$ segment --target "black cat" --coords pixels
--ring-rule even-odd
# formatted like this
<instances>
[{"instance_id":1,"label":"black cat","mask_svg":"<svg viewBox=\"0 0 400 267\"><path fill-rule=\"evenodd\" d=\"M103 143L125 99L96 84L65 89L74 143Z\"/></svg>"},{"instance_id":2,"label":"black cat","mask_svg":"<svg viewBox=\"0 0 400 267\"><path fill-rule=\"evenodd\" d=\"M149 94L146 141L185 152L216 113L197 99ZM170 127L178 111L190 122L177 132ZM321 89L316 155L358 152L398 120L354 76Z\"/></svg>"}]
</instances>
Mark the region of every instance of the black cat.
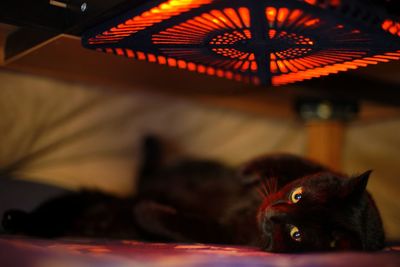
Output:
<instances>
[{"instance_id":1,"label":"black cat","mask_svg":"<svg viewBox=\"0 0 400 267\"><path fill-rule=\"evenodd\" d=\"M172 166L162 166L162 148L157 139L149 137L144 143L144 158L138 185L138 194L130 198L119 198L98 192L85 191L66 195L46 202L30 213L15 210L7 212L3 219L4 228L10 233L47 237L71 236L86 237L101 237L171 242L196 242L222 244L255 245L267 251L285 252L348 250L378 250L384 248L384 233L379 213L370 194L365 191L370 171L356 177L349 177L331 171L315 163L295 156L285 155L274 155L262 157L250 162L238 171L213 161L186 160Z\"/></svg>"}]
</instances>

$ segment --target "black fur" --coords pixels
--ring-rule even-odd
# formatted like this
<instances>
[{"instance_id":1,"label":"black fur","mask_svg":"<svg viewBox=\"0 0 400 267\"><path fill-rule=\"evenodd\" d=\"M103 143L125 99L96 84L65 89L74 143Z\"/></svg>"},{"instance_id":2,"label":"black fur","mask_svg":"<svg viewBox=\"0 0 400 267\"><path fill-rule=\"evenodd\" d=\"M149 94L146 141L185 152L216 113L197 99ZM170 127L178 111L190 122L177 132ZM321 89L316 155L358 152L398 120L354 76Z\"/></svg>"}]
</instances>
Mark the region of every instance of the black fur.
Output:
<instances>
[{"instance_id":1,"label":"black fur","mask_svg":"<svg viewBox=\"0 0 400 267\"><path fill-rule=\"evenodd\" d=\"M98 192L84 191L63 196L47 201L30 213L19 211L8 211L3 218L3 225L9 233L46 237L72 236L79 237L100 237L171 242L194 242L247 245L257 245L265 250L279 252L323 251L332 250L378 250L384 247L384 235L380 216L371 196L365 190L370 173L369 171L357 177L350 177L330 171L324 167L313 162L292 155L274 155L258 158L246 164L239 171L214 161L196 160L185 160L174 165L162 166L162 147L155 137L147 137L144 142L143 163L140 173L137 195L129 198L119 198ZM295 203L291 200L293 189L302 189L301 201ZM302 240L294 240L290 233L297 228Z\"/></svg>"}]
</instances>

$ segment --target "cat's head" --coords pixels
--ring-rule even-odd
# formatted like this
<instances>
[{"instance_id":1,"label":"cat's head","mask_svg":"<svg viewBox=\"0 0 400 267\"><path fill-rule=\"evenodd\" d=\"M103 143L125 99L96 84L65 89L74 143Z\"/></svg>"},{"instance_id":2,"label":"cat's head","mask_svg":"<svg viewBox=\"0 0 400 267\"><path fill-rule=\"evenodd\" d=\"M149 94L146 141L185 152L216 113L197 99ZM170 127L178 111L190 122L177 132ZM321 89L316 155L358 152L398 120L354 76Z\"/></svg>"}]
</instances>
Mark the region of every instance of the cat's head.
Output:
<instances>
[{"instance_id":1,"label":"cat's head","mask_svg":"<svg viewBox=\"0 0 400 267\"><path fill-rule=\"evenodd\" d=\"M384 247L384 235L380 216L371 197L366 191L366 187L370 173L369 171L359 176L349 178L328 172L319 173L301 178L288 183L278 191L272 192L266 195L262 204L259 209L257 218L262 237L262 244L267 251L282 252L323 251L350 250L377 250Z\"/></svg>"}]
</instances>

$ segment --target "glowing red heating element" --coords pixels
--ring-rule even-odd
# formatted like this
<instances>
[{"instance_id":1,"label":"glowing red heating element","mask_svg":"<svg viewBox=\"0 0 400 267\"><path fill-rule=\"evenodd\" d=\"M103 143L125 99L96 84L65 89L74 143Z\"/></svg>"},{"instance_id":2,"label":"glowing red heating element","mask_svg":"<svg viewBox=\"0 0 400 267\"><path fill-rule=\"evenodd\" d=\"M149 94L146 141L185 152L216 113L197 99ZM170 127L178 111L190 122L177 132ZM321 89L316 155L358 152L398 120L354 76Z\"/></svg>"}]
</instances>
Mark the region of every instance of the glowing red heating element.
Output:
<instances>
[{"instance_id":1,"label":"glowing red heating element","mask_svg":"<svg viewBox=\"0 0 400 267\"><path fill-rule=\"evenodd\" d=\"M291 9L279 3L288 1L271 1L275 4L267 5L259 4L262 8L256 9L244 6L234 6L231 1L205 0L169 0L153 7L145 8L135 16L129 15L90 34L84 43L87 47L104 52L151 62L214 76L257 84L282 85L376 64L400 59L400 46L388 51L378 46L371 34L354 26L349 26L339 20L328 19L319 12L311 12L315 9L334 9L342 5L342 0L291 0ZM388 36L400 36L400 23L392 20L384 20L381 26ZM212 3L220 3L215 8Z\"/></svg>"},{"instance_id":2,"label":"glowing red heating element","mask_svg":"<svg viewBox=\"0 0 400 267\"><path fill-rule=\"evenodd\" d=\"M241 51L236 47L237 43L244 42L252 39L252 35L250 29L251 26L249 9L242 7L236 9L232 8L226 8L222 10L213 10L194 17L184 22L153 35L152 42L157 45L169 45L169 47L161 47L160 50L169 57L176 58L182 57L196 65L194 62L201 62L199 72L235 80L259 83L258 77L250 75L242 75L247 72L256 72L258 68L255 59L254 53L247 51ZM205 51L203 44L207 44L210 51ZM220 32L216 35L212 35L213 32ZM206 72L203 65L207 65ZM233 71L237 71L234 75ZM178 46L183 44L183 47ZM212 37L210 39L210 32Z\"/></svg>"},{"instance_id":3,"label":"glowing red heating element","mask_svg":"<svg viewBox=\"0 0 400 267\"><path fill-rule=\"evenodd\" d=\"M140 14L129 19L124 22L89 39L87 43L92 44L115 43L124 38L127 37L155 24L159 23L172 17L181 14L190 10L212 2L214 0L169 0Z\"/></svg>"},{"instance_id":4,"label":"glowing red heating element","mask_svg":"<svg viewBox=\"0 0 400 267\"><path fill-rule=\"evenodd\" d=\"M156 55L152 53L147 53L124 48L109 48L98 50L115 54L170 66L215 76L234 80L259 84L260 80L257 76L246 74L246 72L256 72L258 68L255 59L254 53L241 51L235 48L235 44L241 41L250 40L252 37L250 29L250 10L244 7L236 8L226 8L222 10L214 10L194 17L182 23L152 35L151 41L154 45L158 45L162 55ZM221 32L221 34L214 36L207 42L210 46L213 53L209 55L204 55L204 48L199 46L215 31ZM95 40L88 40L94 42L98 42ZM219 54L219 58L214 57ZM116 39L115 35L112 40ZM191 47L186 45L194 45Z\"/></svg>"},{"instance_id":5,"label":"glowing red heating element","mask_svg":"<svg viewBox=\"0 0 400 267\"><path fill-rule=\"evenodd\" d=\"M278 74L272 76L272 85L281 85L296 82L358 68L391 60L396 60L400 59L400 51L379 55L367 56L369 52L369 48L350 47L346 45L353 40L364 42L368 42L370 38L357 30L345 31L343 25L337 25L333 28L330 28L330 33L336 37L343 37L335 41L338 48L334 48L314 49L316 41L311 38L284 31L279 31L283 26L293 28L299 27L314 28L324 27L324 22L320 19L309 15L298 9L290 10L283 8L268 7L266 10L266 15L271 29L268 36L272 39L281 39L286 38L293 44L293 48L289 48L283 51L275 52L270 53L270 69L273 74Z\"/></svg>"},{"instance_id":6,"label":"glowing red heating element","mask_svg":"<svg viewBox=\"0 0 400 267\"><path fill-rule=\"evenodd\" d=\"M393 35L396 35L400 37L400 21L396 21L388 19L382 23L382 29L386 31L387 31Z\"/></svg>"},{"instance_id":7,"label":"glowing red heating element","mask_svg":"<svg viewBox=\"0 0 400 267\"><path fill-rule=\"evenodd\" d=\"M336 7L337 5L338 7L341 3L341 0L328 0L324 1L314 0L301 0L309 4L314 5L323 4Z\"/></svg>"}]
</instances>

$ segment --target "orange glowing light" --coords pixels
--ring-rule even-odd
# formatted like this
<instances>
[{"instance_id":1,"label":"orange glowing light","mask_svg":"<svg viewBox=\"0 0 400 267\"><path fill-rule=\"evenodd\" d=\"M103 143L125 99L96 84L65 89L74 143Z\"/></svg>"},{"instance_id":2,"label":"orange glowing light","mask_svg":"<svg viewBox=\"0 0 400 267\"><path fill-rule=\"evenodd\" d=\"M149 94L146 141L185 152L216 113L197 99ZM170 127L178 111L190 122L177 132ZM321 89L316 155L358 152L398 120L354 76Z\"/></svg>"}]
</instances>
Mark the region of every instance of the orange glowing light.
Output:
<instances>
[{"instance_id":1,"label":"orange glowing light","mask_svg":"<svg viewBox=\"0 0 400 267\"><path fill-rule=\"evenodd\" d=\"M252 63L251 61L251 67L250 67L253 72L256 72L258 69L257 63L253 61Z\"/></svg>"},{"instance_id":2,"label":"orange glowing light","mask_svg":"<svg viewBox=\"0 0 400 267\"><path fill-rule=\"evenodd\" d=\"M199 65L198 68L198 72L201 73L205 73L206 71L206 67L202 65Z\"/></svg>"},{"instance_id":3,"label":"orange glowing light","mask_svg":"<svg viewBox=\"0 0 400 267\"><path fill-rule=\"evenodd\" d=\"M276 8L272 7L268 7L266 10L266 12L267 18L270 24L271 26L274 21L275 23L275 20L277 12Z\"/></svg>"},{"instance_id":4,"label":"orange glowing light","mask_svg":"<svg viewBox=\"0 0 400 267\"><path fill-rule=\"evenodd\" d=\"M376 53L370 44L374 44L374 40L363 27L357 28L343 20L332 21L311 10L318 9L334 9L342 4L342 0L299 0L295 8L291 9L278 1L270 6L267 2L263 7L262 20L264 33L257 32L261 27L254 28L253 22L258 21L258 17L253 17L253 8L244 3L239 6L231 4L209 5L215 0L164 0L164 2L135 14L124 15L124 21L119 20L107 29L101 28L86 38L86 45L99 51L176 68L248 83L280 85L301 81L393 60L400 60L400 51L387 52L384 48L379 48ZM400 22L393 18L380 21L379 25L389 38L400 37ZM192 15L188 12L200 7L199 11ZM265 70L268 74L260 74ZM144 30L143 34L137 33Z\"/></svg>"},{"instance_id":5,"label":"orange glowing light","mask_svg":"<svg viewBox=\"0 0 400 267\"><path fill-rule=\"evenodd\" d=\"M135 16L128 20L114 27L99 34L94 37L89 39L89 44L106 43L115 43L126 37L131 36L136 33L144 29L162 21L178 15L191 9L197 8L203 5L208 4L212 2L212 0L170 0L163 3L158 6L153 8L149 11L146 11L139 15Z\"/></svg>"},{"instance_id":6,"label":"orange glowing light","mask_svg":"<svg viewBox=\"0 0 400 267\"><path fill-rule=\"evenodd\" d=\"M165 65L167 62L166 58L163 56L158 56L157 59L158 59L158 63L162 65Z\"/></svg>"},{"instance_id":7,"label":"orange glowing light","mask_svg":"<svg viewBox=\"0 0 400 267\"><path fill-rule=\"evenodd\" d=\"M327 0L323 1L313 0L302 0L305 2L311 5L317 5L319 4L324 5L322 4L333 6L331 7L336 7L340 5L341 5L341 0Z\"/></svg>"},{"instance_id":8,"label":"orange glowing light","mask_svg":"<svg viewBox=\"0 0 400 267\"><path fill-rule=\"evenodd\" d=\"M124 52L123 49L119 48L116 48L115 51L117 55L124 56Z\"/></svg>"},{"instance_id":9,"label":"orange glowing light","mask_svg":"<svg viewBox=\"0 0 400 267\"><path fill-rule=\"evenodd\" d=\"M242 19L244 23L244 26L248 28L250 27L250 13L248 9L243 7L242 7L238 9L240 16Z\"/></svg>"},{"instance_id":10,"label":"orange glowing light","mask_svg":"<svg viewBox=\"0 0 400 267\"><path fill-rule=\"evenodd\" d=\"M152 36L152 40L154 44L196 44L200 43L205 39L206 39L209 33L217 30L221 31L229 29L236 30L250 28L250 14L248 8L241 7L237 9L229 8L223 10L223 12L217 10L213 10L200 16L197 16L171 28L169 28L159 33ZM234 31L230 33L227 33L219 39L215 37L212 43L222 42L223 39L229 39L233 43L247 38L247 33L244 31Z\"/></svg>"},{"instance_id":11,"label":"orange glowing light","mask_svg":"<svg viewBox=\"0 0 400 267\"><path fill-rule=\"evenodd\" d=\"M385 20L382 24L382 29L390 33L390 34L400 36L400 22L397 22L393 20L387 19L389 20Z\"/></svg>"},{"instance_id":12,"label":"orange glowing light","mask_svg":"<svg viewBox=\"0 0 400 267\"><path fill-rule=\"evenodd\" d=\"M297 9L295 10L293 10L290 15L288 20L291 22L292 22L298 19L303 13L301 10Z\"/></svg>"},{"instance_id":13,"label":"orange glowing light","mask_svg":"<svg viewBox=\"0 0 400 267\"><path fill-rule=\"evenodd\" d=\"M238 81L247 82L245 83L253 82L254 78L248 76L244 76L239 73L233 73L232 71L215 68L206 66L201 64L197 64L193 62L188 62L184 60L178 60L174 58L161 56L157 56L139 51L134 52L134 51L128 49L114 48L116 49L108 48L103 50L103 52L110 53L118 55L128 55L132 58L136 58L139 60L145 60L151 62L156 62L162 65L167 65L170 67L175 67L181 69L186 69L192 71L196 71L199 73L205 74L213 76L224 77L228 79L234 79ZM241 68L256 70L257 66L256 62L252 61L245 61Z\"/></svg>"},{"instance_id":14,"label":"orange glowing light","mask_svg":"<svg viewBox=\"0 0 400 267\"><path fill-rule=\"evenodd\" d=\"M309 4L314 5L317 3L317 0L304 0L305 2Z\"/></svg>"},{"instance_id":15,"label":"orange glowing light","mask_svg":"<svg viewBox=\"0 0 400 267\"><path fill-rule=\"evenodd\" d=\"M312 19L314 20L310 20L304 23L304 25L309 27L312 26L313 26L319 23L320 20L318 19Z\"/></svg>"},{"instance_id":16,"label":"orange glowing light","mask_svg":"<svg viewBox=\"0 0 400 267\"><path fill-rule=\"evenodd\" d=\"M285 65L282 61L278 60L277 63L279 70L283 73L287 73L289 72Z\"/></svg>"},{"instance_id":17,"label":"orange glowing light","mask_svg":"<svg viewBox=\"0 0 400 267\"><path fill-rule=\"evenodd\" d=\"M276 62L277 61L271 61L270 64L270 68L272 73L278 73L278 66Z\"/></svg>"},{"instance_id":18,"label":"orange glowing light","mask_svg":"<svg viewBox=\"0 0 400 267\"><path fill-rule=\"evenodd\" d=\"M382 24L382 28L387 31L388 31L391 26L393 25L393 21L391 20L385 20Z\"/></svg>"},{"instance_id":19,"label":"orange glowing light","mask_svg":"<svg viewBox=\"0 0 400 267\"><path fill-rule=\"evenodd\" d=\"M167 61L167 62L170 67L174 67L178 65L177 64L176 59L172 58L168 58Z\"/></svg>"},{"instance_id":20,"label":"orange glowing light","mask_svg":"<svg viewBox=\"0 0 400 267\"><path fill-rule=\"evenodd\" d=\"M188 70L193 71L197 70L196 69L196 65L194 63L190 62L187 64L187 66Z\"/></svg>"},{"instance_id":21,"label":"orange glowing light","mask_svg":"<svg viewBox=\"0 0 400 267\"><path fill-rule=\"evenodd\" d=\"M207 69L207 74L212 76L215 75L215 69L211 67L210 67L208 68Z\"/></svg>"},{"instance_id":22,"label":"orange glowing light","mask_svg":"<svg viewBox=\"0 0 400 267\"><path fill-rule=\"evenodd\" d=\"M128 49L124 50L126 51L126 54L128 58L134 58L135 56L134 57L134 52L132 50Z\"/></svg>"},{"instance_id":23,"label":"orange glowing light","mask_svg":"<svg viewBox=\"0 0 400 267\"><path fill-rule=\"evenodd\" d=\"M273 74L272 79L272 85L281 85L327 75L361 67L364 67L388 60L396 60L400 58L398 53L379 55L367 58L368 50L341 49L334 49L330 48L322 51L314 51L313 47L317 42L308 37L293 33L288 32L280 29L286 26L296 25L296 27L314 27L321 23L321 19L315 17L305 16L303 12L299 10L289 10L284 8L266 7L266 17L268 21L274 28L269 30L268 35L270 39L274 39L293 44L293 48L290 48L270 53L270 72ZM382 27L390 32L390 30L395 24L391 21L387 21L383 23ZM363 34L357 29L353 29L350 33L356 36ZM335 29L344 30L344 26L339 24ZM318 2L310 1L308 2L315 4ZM396 33L400 31L400 27L398 31L391 30ZM298 48L294 45L302 45Z\"/></svg>"},{"instance_id":24,"label":"orange glowing light","mask_svg":"<svg viewBox=\"0 0 400 267\"><path fill-rule=\"evenodd\" d=\"M157 60L155 56L156 55L150 54L149 53L147 57L149 62L156 62Z\"/></svg>"},{"instance_id":25,"label":"orange glowing light","mask_svg":"<svg viewBox=\"0 0 400 267\"><path fill-rule=\"evenodd\" d=\"M146 60L146 54L142 52L137 52L137 58L140 60Z\"/></svg>"},{"instance_id":26,"label":"orange glowing light","mask_svg":"<svg viewBox=\"0 0 400 267\"><path fill-rule=\"evenodd\" d=\"M182 69L186 69L187 65L187 63L183 60L178 60L178 62L177 63L179 68Z\"/></svg>"},{"instance_id":27,"label":"orange glowing light","mask_svg":"<svg viewBox=\"0 0 400 267\"><path fill-rule=\"evenodd\" d=\"M226 71L225 74L225 78L229 79L233 79L233 73L230 71Z\"/></svg>"},{"instance_id":28,"label":"orange glowing light","mask_svg":"<svg viewBox=\"0 0 400 267\"><path fill-rule=\"evenodd\" d=\"M227 27L231 28L235 28L235 27L231 21L219 10L213 10L209 12L211 13L210 14L220 21L224 23Z\"/></svg>"},{"instance_id":29,"label":"orange glowing light","mask_svg":"<svg viewBox=\"0 0 400 267\"><path fill-rule=\"evenodd\" d=\"M286 21L287 18L289 14L289 9L285 8L280 8L278 12L277 18L278 24L279 25L281 26L284 21Z\"/></svg>"},{"instance_id":30,"label":"orange glowing light","mask_svg":"<svg viewBox=\"0 0 400 267\"><path fill-rule=\"evenodd\" d=\"M222 70L217 70L216 74L217 76L222 78L223 76L224 78L224 71Z\"/></svg>"},{"instance_id":31,"label":"orange glowing light","mask_svg":"<svg viewBox=\"0 0 400 267\"><path fill-rule=\"evenodd\" d=\"M379 60L388 56L393 60L397 60L400 59L400 51L393 53L385 53L385 55L379 55L372 57L363 58L341 63L334 64L329 66L321 67L314 68L301 71L273 77L271 82L275 85L280 85L318 77L349 70L350 69L356 69L360 67L365 67L371 64L377 64ZM392 56L389 55L392 54Z\"/></svg>"},{"instance_id":32,"label":"orange glowing light","mask_svg":"<svg viewBox=\"0 0 400 267\"><path fill-rule=\"evenodd\" d=\"M251 25L250 9L244 7L240 7L236 9L228 8L222 10L212 10L207 12L153 35L152 38L153 43L159 45L201 44L212 31L222 31L223 33L212 38L209 42L210 45L233 45L238 42L243 41L250 40L252 37L251 31L248 29ZM254 53L243 52L233 48L211 48L213 52L223 57L219 60L215 61L215 66L225 67L229 67L237 71L246 72L256 72L258 67ZM170 49L163 49L163 52L171 57L177 58L184 54L189 59L195 60L203 56L198 51L183 48L177 49L172 48ZM206 70L200 65L196 70L200 73L206 73L209 75L215 75L228 78L234 78L237 80L247 80L240 75L235 75L219 71L219 72L213 68ZM189 70L195 70L192 65Z\"/></svg>"},{"instance_id":33,"label":"orange glowing light","mask_svg":"<svg viewBox=\"0 0 400 267\"><path fill-rule=\"evenodd\" d=\"M227 8L223 10L226 15L233 21L238 28L243 28L243 26L240 18L236 12L236 10L232 8ZM245 9L244 7L243 9Z\"/></svg>"}]
</instances>

